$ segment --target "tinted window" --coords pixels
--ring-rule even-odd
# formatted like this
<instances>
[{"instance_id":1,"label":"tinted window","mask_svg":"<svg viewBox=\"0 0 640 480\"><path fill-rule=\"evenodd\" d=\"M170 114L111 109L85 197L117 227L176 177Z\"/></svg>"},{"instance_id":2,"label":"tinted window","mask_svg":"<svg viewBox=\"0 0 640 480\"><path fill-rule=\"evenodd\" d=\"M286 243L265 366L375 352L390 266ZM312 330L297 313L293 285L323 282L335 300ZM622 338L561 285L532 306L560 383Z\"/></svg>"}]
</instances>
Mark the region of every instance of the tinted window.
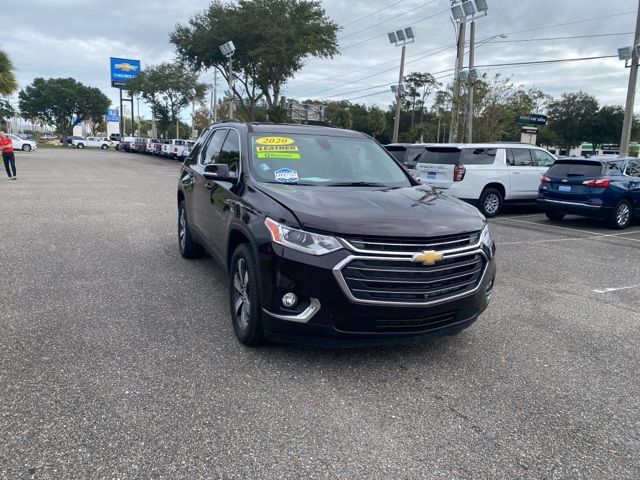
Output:
<instances>
[{"instance_id":1,"label":"tinted window","mask_svg":"<svg viewBox=\"0 0 640 480\"><path fill-rule=\"evenodd\" d=\"M596 177L601 176L603 169L603 165L599 162L571 161L558 161L548 170L547 174L557 176L573 176Z\"/></svg>"},{"instance_id":2,"label":"tinted window","mask_svg":"<svg viewBox=\"0 0 640 480\"><path fill-rule=\"evenodd\" d=\"M231 176L237 176L239 172L240 154L240 142L238 133L234 130L230 130L225 140L215 163L227 164L229 167L229 172Z\"/></svg>"},{"instance_id":3,"label":"tinted window","mask_svg":"<svg viewBox=\"0 0 640 480\"><path fill-rule=\"evenodd\" d=\"M479 149L465 149L463 152L461 162L464 165L491 165L494 163L497 152L497 149L477 148Z\"/></svg>"},{"instance_id":4,"label":"tinted window","mask_svg":"<svg viewBox=\"0 0 640 480\"><path fill-rule=\"evenodd\" d=\"M407 151L406 158L406 162L409 164L414 164L419 160L420 156L424 151L424 147L409 147Z\"/></svg>"},{"instance_id":5,"label":"tinted window","mask_svg":"<svg viewBox=\"0 0 640 480\"><path fill-rule=\"evenodd\" d=\"M215 161L220 151L223 142L228 130L224 129L220 129L214 131L210 137L210 139L204 149L204 153L201 160L202 165L206 165L212 163L216 163Z\"/></svg>"},{"instance_id":6,"label":"tinted window","mask_svg":"<svg viewBox=\"0 0 640 480\"><path fill-rule=\"evenodd\" d=\"M544 166L549 167L555 162L555 158L546 152L542 150L534 150L535 159L538 166Z\"/></svg>"},{"instance_id":7,"label":"tinted window","mask_svg":"<svg viewBox=\"0 0 640 480\"><path fill-rule=\"evenodd\" d=\"M507 161L508 165L515 166L532 166L534 165L530 149L520 148L516 148L508 150L507 155Z\"/></svg>"},{"instance_id":8,"label":"tinted window","mask_svg":"<svg viewBox=\"0 0 640 480\"><path fill-rule=\"evenodd\" d=\"M193 146L189 155L185 160L185 165L193 165L197 163L199 155L203 147L206 136L203 135L197 140Z\"/></svg>"},{"instance_id":9,"label":"tinted window","mask_svg":"<svg viewBox=\"0 0 640 480\"><path fill-rule=\"evenodd\" d=\"M445 147L426 147L417 162L419 163L438 164L443 164L452 165L459 164L461 155L461 150L457 148Z\"/></svg>"},{"instance_id":10,"label":"tinted window","mask_svg":"<svg viewBox=\"0 0 640 480\"><path fill-rule=\"evenodd\" d=\"M640 161L630 161L627 165L625 173L629 176L640 177Z\"/></svg>"},{"instance_id":11,"label":"tinted window","mask_svg":"<svg viewBox=\"0 0 640 480\"><path fill-rule=\"evenodd\" d=\"M386 150L397 160L401 162L405 162L406 148L404 147L385 147Z\"/></svg>"}]
</instances>

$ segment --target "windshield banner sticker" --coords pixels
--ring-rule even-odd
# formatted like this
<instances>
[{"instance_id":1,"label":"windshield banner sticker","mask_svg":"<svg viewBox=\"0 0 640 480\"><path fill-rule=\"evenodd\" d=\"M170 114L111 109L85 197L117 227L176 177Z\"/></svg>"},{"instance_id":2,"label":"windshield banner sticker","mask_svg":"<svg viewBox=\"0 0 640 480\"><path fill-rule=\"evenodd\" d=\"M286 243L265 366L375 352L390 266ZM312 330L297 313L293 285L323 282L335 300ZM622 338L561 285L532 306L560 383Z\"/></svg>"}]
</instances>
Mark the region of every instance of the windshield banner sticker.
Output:
<instances>
[{"instance_id":1,"label":"windshield banner sticker","mask_svg":"<svg viewBox=\"0 0 640 480\"><path fill-rule=\"evenodd\" d=\"M298 182L298 175L297 171L292 169L287 168L283 168L275 171L274 173L276 181L283 183L293 183Z\"/></svg>"},{"instance_id":2,"label":"windshield banner sticker","mask_svg":"<svg viewBox=\"0 0 640 480\"><path fill-rule=\"evenodd\" d=\"M256 144L261 145L290 145L294 144L294 140L292 138L284 137L261 137L256 139Z\"/></svg>"},{"instance_id":3,"label":"windshield banner sticker","mask_svg":"<svg viewBox=\"0 0 640 480\"><path fill-rule=\"evenodd\" d=\"M266 146L256 146L256 150L257 158L269 158L292 159L301 159L298 147L295 145L268 145Z\"/></svg>"}]
</instances>

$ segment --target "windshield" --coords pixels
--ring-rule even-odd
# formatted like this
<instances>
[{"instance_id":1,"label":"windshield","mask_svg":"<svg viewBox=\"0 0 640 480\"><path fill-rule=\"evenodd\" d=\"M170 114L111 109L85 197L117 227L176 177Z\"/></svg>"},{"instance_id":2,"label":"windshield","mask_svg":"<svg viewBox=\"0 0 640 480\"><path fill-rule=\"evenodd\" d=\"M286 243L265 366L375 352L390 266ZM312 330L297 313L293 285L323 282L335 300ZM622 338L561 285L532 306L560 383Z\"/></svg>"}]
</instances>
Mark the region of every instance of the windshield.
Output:
<instances>
[{"instance_id":1,"label":"windshield","mask_svg":"<svg viewBox=\"0 0 640 480\"><path fill-rule=\"evenodd\" d=\"M382 147L372 140L365 138L351 138L327 136L297 135L281 135L257 134L251 136L251 167L257 180L270 183L293 183L309 185L348 186L384 186L403 187L411 185L405 172L387 153Z\"/></svg>"}]
</instances>

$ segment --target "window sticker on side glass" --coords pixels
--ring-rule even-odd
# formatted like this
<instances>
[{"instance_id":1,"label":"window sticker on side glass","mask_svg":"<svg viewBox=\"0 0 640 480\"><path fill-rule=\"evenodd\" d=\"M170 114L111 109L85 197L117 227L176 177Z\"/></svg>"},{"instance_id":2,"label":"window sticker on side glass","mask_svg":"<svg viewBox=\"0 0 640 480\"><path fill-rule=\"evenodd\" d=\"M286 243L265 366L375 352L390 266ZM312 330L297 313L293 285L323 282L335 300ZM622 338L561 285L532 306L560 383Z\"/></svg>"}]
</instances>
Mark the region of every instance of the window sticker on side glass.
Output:
<instances>
[{"instance_id":1,"label":"window sticker on side glass","mask_svg":"<svg viewBox=\"0 0 640 480\"><path fill-rule=\"evenodd\" d=\"M286 168L282 168L274 171L275 181L282 183L293 183L298 182L298 175L297 171L292 169Z\"/></svg>"}]
</instances>

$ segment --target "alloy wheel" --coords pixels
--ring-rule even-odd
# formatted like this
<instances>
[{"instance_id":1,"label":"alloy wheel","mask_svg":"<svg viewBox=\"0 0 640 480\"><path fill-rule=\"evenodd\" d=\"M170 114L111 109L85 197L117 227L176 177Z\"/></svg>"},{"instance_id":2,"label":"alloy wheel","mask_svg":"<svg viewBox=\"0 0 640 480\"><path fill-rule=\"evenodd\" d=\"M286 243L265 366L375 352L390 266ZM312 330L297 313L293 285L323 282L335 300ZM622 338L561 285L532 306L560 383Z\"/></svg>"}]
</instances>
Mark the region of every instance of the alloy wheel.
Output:
<instances>
[{"instance_id":1,"label":"alloy wheel","mask_svg":"<svg viewBox=\"0 0 640 480\"><path fill-rule=\"evenodd\" d=\"M496 195L492 193L488 195L487 195L485 199L484 206L485 211L490 214L492 214L496 213L499 207L500 201L497 195Z\"/></svg>"},{"instance_id":2,"label":"alloy wheel","mask_svg":"<svg viewBox=\"0 0 640 480\"><path fill-rule=\"evenodd\" d=\"M628 204L622 203L619 207L616 213L616 218L617 224L621 227L626 225L629 221L631 212Z\"/></svg>"},{"instance_id":3,"label":"alloy wheel","mask_svg":"<svg viewBox=\"0 0 640 480\"><path fill-rule=\"evenodd\" d=\"M233 305L234 311L233 313L240 328L244 329L248 327L251 304L249 298L249 274L245 260L243 258L239 258L237 262L233 279L234 298Z\"/></svg>"},{"instance_id":4,"label":"alloy wheel","mask_svg":"<svg viewBox=\"0 0 640 480\"><path fill-rule=\"evenodd\" d=\"M180 247L183 252L185 251L186 233L186 220L185 211L183 207L180 211L178 231L179 237Z\"/></svg>"}]
</instances>

